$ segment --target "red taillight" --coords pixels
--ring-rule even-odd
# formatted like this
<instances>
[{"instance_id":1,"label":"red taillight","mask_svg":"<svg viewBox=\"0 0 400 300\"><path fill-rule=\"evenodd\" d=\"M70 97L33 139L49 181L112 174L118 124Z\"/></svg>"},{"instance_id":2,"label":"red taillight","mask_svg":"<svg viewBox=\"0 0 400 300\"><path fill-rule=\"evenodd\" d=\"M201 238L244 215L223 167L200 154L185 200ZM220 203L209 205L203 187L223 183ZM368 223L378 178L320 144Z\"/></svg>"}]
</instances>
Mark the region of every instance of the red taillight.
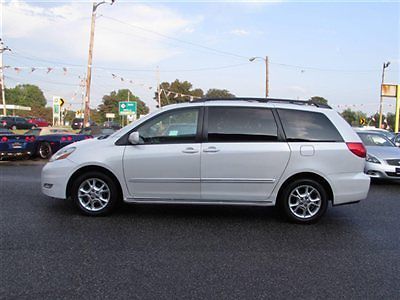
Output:
<instances>
[{"instance_id":1,"label":"red taillight","mask_svg":"<svg viewBox=\"0 0 400 300\"><path fill-rule=\"evenodd\" d=\"M63 142L67 140L67 138L63 136L62 138L61 136L61 142Z\"/></svg>"},{"instance_id":2,"label":"red taillight","mask_svg":"<svg viewBox=\"0 0 400 300\"><path fill-rule=\"evenodd\" d=\"M6 123L8 122L4 121L2 122L3 126L6 126L8 124Z\"/></svg>"},{"instance_id":3,"label":"red taillight","mask_svg":"<svg viewBox=\"0 0 400 300\"><path fill-rule=\"evenodd\" d=\"M72 141L73 138L70 136L68 136L67 139L67 141Z\"/></svg>"},{"instance_id":4,"label":"red taillight","mask_svg":"<svg viewBox=\"0 0 400 300\"><path fill-rule=\"evenodd\" d=\"M4 136L1 138L1 142L7 142L8 140L8 138Z\"/></svg>"},{"instance_id":5,"label":"red taillight","mask_svg":"<svg viewBox=\"0 0 400 300\"><path fill-rule=\"evenodd\" d=\"M85 136L85 139L90 139L94 137L91 136Z\"/></svg>"},{"instance_id":6,"label":"red taillight","mask_svg":"<svg viewBox=\"0 0 400 300\"><path fill-rule=\"evenodd\" d=\"M355 143L346 143L348 148L351 152L359 157L364 158L366 157L366 150L363 144L364 143L357 142L353 142Z\"/></svg>"},{"instance_id":7,"label":"red taillight","mask_svg":"<svg viewBox=\"0 0 400 300\"><path fill-rule=\"evenodd\" d=\"M26 138L25 136L25 141L28 142L34 142L35 141L35 137L33 136L27 136Z\"/></svg>"}]
</instances>

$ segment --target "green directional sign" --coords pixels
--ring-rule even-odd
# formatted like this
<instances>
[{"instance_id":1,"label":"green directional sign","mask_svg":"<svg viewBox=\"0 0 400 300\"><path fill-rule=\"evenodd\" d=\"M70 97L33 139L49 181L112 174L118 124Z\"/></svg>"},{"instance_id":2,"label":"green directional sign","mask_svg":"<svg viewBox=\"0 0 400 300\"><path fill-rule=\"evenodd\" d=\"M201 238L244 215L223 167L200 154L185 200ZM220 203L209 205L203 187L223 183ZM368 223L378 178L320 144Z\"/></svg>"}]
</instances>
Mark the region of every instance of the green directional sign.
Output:
<instances>
[{"instance_id":1,"label":"green directional sign","mask_svg":"<svg viewBox=\"0 0 400 300\"><path fill-rule=\"evenodd\" d=\"M137 108L137 102L135 101L121 101L123 102L119 102L119 115L132 115L136 114Z\"/></svg>"}]
</instances>

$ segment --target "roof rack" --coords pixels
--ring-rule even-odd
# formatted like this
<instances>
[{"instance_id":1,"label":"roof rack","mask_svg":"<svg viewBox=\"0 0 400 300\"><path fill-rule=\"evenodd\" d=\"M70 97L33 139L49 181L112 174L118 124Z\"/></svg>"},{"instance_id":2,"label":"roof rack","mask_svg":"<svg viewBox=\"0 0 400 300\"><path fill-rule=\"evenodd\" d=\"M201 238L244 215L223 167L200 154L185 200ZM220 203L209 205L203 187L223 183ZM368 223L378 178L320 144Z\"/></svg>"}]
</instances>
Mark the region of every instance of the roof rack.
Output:
<instances>
[{"instance_id":1,"label":"roof rack","mask_svg":"<svg viewBox=\"0 0 400 300\"><path fill-rule=\"evenodd\" d=\"M332 108L328 105L316 102L317 101L307 100L298 100L288 99L266 98L254 98L239 97L235 98L222 98L218 99L214 98L205 98L197 99L190 102L199 102L220 101L242 101L259 102L268 103L268 102L296 104L301 105L310 105L315 106L321 108L326 108L330 109Z\"/></svg>"}]
</instances>

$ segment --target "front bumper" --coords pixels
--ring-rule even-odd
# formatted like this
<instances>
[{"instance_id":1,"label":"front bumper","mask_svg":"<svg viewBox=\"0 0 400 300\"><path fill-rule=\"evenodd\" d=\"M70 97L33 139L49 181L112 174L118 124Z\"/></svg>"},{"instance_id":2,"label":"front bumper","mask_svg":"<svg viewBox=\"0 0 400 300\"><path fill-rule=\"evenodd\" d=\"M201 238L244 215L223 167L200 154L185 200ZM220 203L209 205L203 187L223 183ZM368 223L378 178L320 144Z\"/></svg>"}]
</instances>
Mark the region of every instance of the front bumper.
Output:
<instances>
[{"instance_id":1,"label":"front bumper","mask_svg":"<svg viewBox=\"0 0 400 300\"><path fill-rule=\"evenodd\" d=\"M367 162L365 168L365 173L372 178L383 179L400 180L400 166L394 166L388 165L384 163L379 164Z\"/></svg>"},{"instance_id":2,"label":"front bumper","mask_svg":"<svg viewBox=\"0 0 400 300\"><path fill-rule=\"evenodd\" d=\"M46 195L51 197L65 199L66 197L66 190L69 178L76 166L76 164L67 158L47 163L42 170L41 179L41 184L42 192Z\"/></svg>"}]
</instances>

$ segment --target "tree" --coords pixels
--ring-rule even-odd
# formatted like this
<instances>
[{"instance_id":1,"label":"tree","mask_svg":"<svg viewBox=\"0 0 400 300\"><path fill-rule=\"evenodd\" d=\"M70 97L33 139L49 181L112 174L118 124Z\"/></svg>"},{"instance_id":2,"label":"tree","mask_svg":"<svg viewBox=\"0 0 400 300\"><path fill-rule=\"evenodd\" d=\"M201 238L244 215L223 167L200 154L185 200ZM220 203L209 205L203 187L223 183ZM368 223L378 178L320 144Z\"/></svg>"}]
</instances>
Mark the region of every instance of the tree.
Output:
<instances>
[{"instance_id":1,"label":"tree","mask_svg":"<svg viewBox=\"0 0 400 300\"><path fill-rule=\"evenodd\" d=\"M149 109L144 102L140 100L137 96L133 95L129 89L121 89L117 91L119 92L113 91L108 95L104 95L102 99L102 103L98 107L98 111L100 115L99 119L102 121L106 121L105 113L113 113L118 117L119 107L119 101L128 101L128 93L130 93L129 100L137 102L137 118L142 114L148 114Z\"/></svg>"},{"instance_id":2,"label":"tree","mask_svg":"<svg viewBox=\"0 0 400 300\"><path fill-rule=\"evenodd\" d=\"M323 97L319 96L314 96L309 99L309 100L320 104L327 105L328 105L328 100Z\"/></svg>"},{"instance_id":3,"label":"tree","mask_svg":"<svg viewBox=\"0 0 400 300\"><path fill-rule=\"evenodd\" d=\"M35 107L45 107L47 102L42 91L38 86L29 84L21 84L23 85L18 85L13 88L6 88L5 91L7 102L7 104L12 104L24 106Z\"/></svg>"},{"instance_id":4,"label":"tree","mask_svg":"<svg viewBox=\"0 0 400 300\"><path fill-rule=\"evenodd\" d=\"M211 88L213 89L209 89L205 95L206 98L215 98L219 99L224 98L233 98L236 96L228 91L229 90L223 89L219 89Z\"/></svg>"},{"instance_id":5,"label":"tree","mask_svg":"<svg viewBox=\"0 0 400 300\"><path fill-rule=\"evenodd\" d=\"M348 108L341 113L341 114L344 119L352 126L360 126L360 119L362 118L367 119L367 117L365 113L361 111L353 111L349 108Z\"/></svg>"},{"instance_id":6,"label":"tree","mask_svg":"<svg viewBox=\"0 0 400 300\"><path fill-rule=\"evenodd\" d=\"M190 101L190 97L186 96L179 96L181 94L198 97L204 97L204 92L200 89L192 89L193 87L191 83L187 81L180 81L177 79L170 83L166 82L162 82L160 86L165 92L162 91L160 96L161 100L161 106L164 106L170 104L186 102ZM158 96L156 91L154 99L158 102ZM168 95L169 90L171 92L178 93L178 95L172 93Z\"/></svg>"}]
</instances>

